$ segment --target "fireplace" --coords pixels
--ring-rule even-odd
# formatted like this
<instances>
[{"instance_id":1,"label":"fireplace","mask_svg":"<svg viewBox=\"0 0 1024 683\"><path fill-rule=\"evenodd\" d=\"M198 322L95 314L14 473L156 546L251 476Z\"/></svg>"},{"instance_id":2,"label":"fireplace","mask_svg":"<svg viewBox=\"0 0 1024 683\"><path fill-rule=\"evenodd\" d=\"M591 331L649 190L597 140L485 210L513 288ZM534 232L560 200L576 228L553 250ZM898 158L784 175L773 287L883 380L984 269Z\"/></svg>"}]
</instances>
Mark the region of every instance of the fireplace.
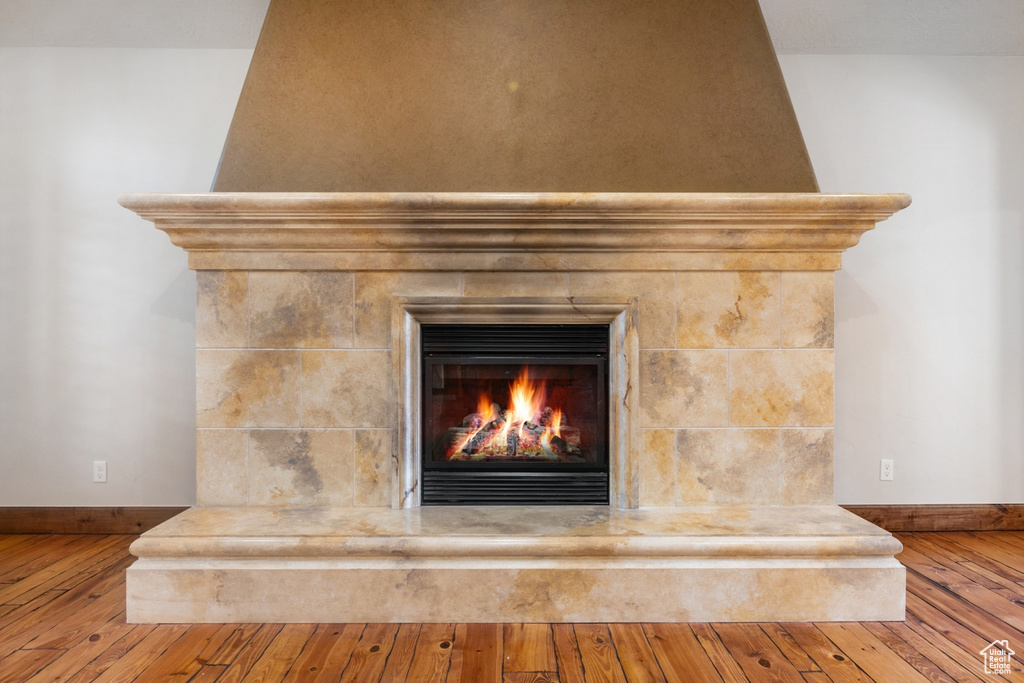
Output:
<instances>
[{"instance_id":1,"label":"fireplace","mask_svg":"<svg viewBox=\"0 0 1024 683\"><path fill-rule=\"evenodd\" d=\"M425 325L421 328L423 396L422 423L423 428L422 505L545 505L609 504L607 368L610 330L607 325Z\"/></svg>"},{"instance_id":2,"label":"fireplace","mask_svg":"<svg viewBox=\"0 0 1024 683\"><path fill-rule=\"evenodd\" d=\"M834 399L833 274L863 233L910 202L905 195L821 195L756 0L630 3L621 0L399 3L272 1L226 142L212 194L123 196L121 202L166 232L197 272L197 505L136 540L127 582L128 621L496 622L902 620L906 579L893 536L833 504Z\"/></svg>"}]
</instances>

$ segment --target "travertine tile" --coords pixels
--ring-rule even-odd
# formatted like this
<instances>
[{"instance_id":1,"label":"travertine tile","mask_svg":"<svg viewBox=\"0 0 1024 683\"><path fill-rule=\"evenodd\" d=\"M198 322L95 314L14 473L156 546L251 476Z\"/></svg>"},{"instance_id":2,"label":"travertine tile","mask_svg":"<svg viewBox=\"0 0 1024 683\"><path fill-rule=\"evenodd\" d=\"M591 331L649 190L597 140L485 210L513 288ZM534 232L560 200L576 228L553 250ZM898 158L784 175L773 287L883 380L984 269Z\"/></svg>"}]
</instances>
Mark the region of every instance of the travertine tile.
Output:
<instances>
[{"instance_id":1,"label":"travertine tile","mask_svg":"<svg viewBox=\"0 0 1024 683\"><path fill-rule=\"evenodd\" d=\"M356 272L355 277L355 348L389 348L391 329L391 303L394 296L458 296L462 294L462 274L457 272Z\"/></svg>"},{"instance_id":2,"label":"travertine tile","mask_svg":"<svg viewBox=\"0 0 1024 683\"><path fill-rule=\"evenodd\" d=\"M678 465L677 500L680 505L777 505L779 501L779 438L777 429L688 429L677 432Z\"/></svg>"},{"instance_id":3,"label":"travertine tile","mask_svg":"<svg viewBox=\"0 0 1024 683\"><path fill-rule=\"evenodd\" d=\"M781 431L781 505L831 505L834 499L834 476L833 472L834 434L832 429L790 429Z\"/></svg>"},{"instance_id":4,"label":"travertine tile","mask_svg":"<svg viewBox=\"0 0 1024 683\"><path fill-rule=\"evenodd\" d=\"M676 505L675 485L676 481L676 460L677 460L675 431L662 429L642 429L643 439L640 479L640 507L667 507Z\"/></svg>"},{"instance_id":5,"label":"travertine tile","mask_svg":"<svg viewBox=\"0 0 1024 683\"><path fill-rule=\"evenodd\" d=\"M250 346L254 348L350 348L353 344L353 276L349 273L325 272L254 272L249 275L250 307Z\"/></svg>"},{"instance_id":6,"label":"travertine tile","mask_svg":"<svg viewBox=\"0 0 1024 683\"><path fill-rule=\"evenodd\" d=\"M831 426L834 422L834 352L830 350L800 350L760 351L730 351L730 419L733 426Z\"/></svg>"},{"instance_id":7,"label":"travertine tile","mask_svg":"<svg viewBox=\"0 0 1024 683\"><path fill-rule=\"evenodd\" d=\"M495 297L545 297L568 296L566 272L467 272L464 276L464 296Z\"/></svg>"},{"instance_id":8,"label":"travertine tile","mask_svg":"<svg viewBox=\"0 0 1024 683\"><path fill-rule=\"evenodd\" d=\"M681 272L677 274L676 289L677 321L677 347L682 348L777 348L779 344L779 273L767 272Z\"/></svg>"},{"instance_id":9,"label":"travertine tile","mask_svg":"<svg viewBox=\"0 0 1024 683\"><path fill-rule=\"evenodd\" d=\"M355 476L354 497L356 506L389 506L390 483L389 478L392 443L392 430L356 430L355 435Z\"/></svg>"},{"instance_id":10,"label":"travertine tile","mask_svg":"<svg viewBox=\"0 0 1024 683\"><path fill-rule=\"evenodd\" d=\"M213 350L199 349L196 353L197 375L197 427L299 427L299 352L274 350Z\"/></svg>"},{"instance_id":11,"label":"travertine tile","mask_svg":"<svg viewBox=\"0 0 1024 683\"><path fill-rule=\"evenodd\" d=\"M250 434L250 455L248 504L252 506L351 506L353 502L353 434L351 430L251 430Z\"/></svg>"},{"instance_id":12,"label":"travertine tile","mask_svg":"<svg viewBox=\"0 0 1024 683\"><path fill-rule=\"evenodd\" d=\"M672 348L676 347L675 332L675 302L674 295L675 277L673 273L659 272L626 272L622 273L594 272L572 272L569 276L569 295L575 297L605 297L638 298L639 318L638 328L640 348Z\"/></svg>"},{"instance_id":13,"label":"travertine tile","mask_svg":"<svg viewBox=\"0 0 1024 683\"><path fill-rule=\"evenodd\" d=\"M781 272L782 344L783 348L830 348L834 346L834 272L829 272Z\"/></svg>"},{"instance_id":14,"label":"travertine tile","mask_svg":"<svg viewBox=\"0 0 1024 683\"><path fill-rule=\"evenodd\" d=\"M726 351L699 351L652 350L640 352L640 394L641 424L645 427L663 427L727 426L728 422L728 368Z\"/></svg>"},{"instance_id":15,"label":"travertine tile","mask_svg":"<svg viewBox=\"0 0 1024 683\"><path fill-rule=\"evenodd\" d=\"M247 501L247 431L241 430L199 429L196 435L196 503L200 506L245 506Z\"/></svg>"},{"instance_id":16,"label":"travertine tile","mask_svg":"<svg viewBox=\"0 0 1024 683\"><path fill-rule=\"evenodd\" d=\"M245 348L248 344L248 325L247 314L248 304L247 273L243 271L196 271L197 285L196 334L197 348Z\"/></svg>"},{"instance_id":17,"label":"travertine tile","mask_svg":"<svg viewBox=\"0 0 1024 683\"><path fill-rule=\"evenodd\" d=\"M388 351L343 350L339 351L302 351L302 427L390 428L391 392L390 355Z\"/></svg>"}]
</instances>

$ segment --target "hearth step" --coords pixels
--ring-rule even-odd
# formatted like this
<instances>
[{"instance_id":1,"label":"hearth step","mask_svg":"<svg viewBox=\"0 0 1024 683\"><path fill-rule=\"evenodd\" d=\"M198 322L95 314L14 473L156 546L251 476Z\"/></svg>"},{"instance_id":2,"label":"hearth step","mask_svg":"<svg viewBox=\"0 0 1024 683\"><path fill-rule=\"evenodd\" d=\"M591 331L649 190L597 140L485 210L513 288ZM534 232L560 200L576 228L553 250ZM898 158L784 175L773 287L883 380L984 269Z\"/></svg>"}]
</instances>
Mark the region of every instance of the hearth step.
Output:
<instances>
[{"instance_id":1,"label":"hearth step","mask_svg":"<svg viewBox=\"0 0 1024 683\"><path fill-rule=\"evenodd\" d=\"M608 474L604 472L577 472L555 473L521 472L455 472L426 470L422 473L423 491L422 505L605 505L609 504Z\"/></svg>"}]
</instances>

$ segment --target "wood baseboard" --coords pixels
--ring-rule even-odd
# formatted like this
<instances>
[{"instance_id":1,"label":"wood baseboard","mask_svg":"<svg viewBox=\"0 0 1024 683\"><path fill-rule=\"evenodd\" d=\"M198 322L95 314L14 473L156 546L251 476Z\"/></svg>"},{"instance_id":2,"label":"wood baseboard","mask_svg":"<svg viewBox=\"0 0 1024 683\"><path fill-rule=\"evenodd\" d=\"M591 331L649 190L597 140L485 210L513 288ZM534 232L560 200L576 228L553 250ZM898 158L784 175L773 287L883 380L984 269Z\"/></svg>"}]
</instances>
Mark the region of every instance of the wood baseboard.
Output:
<instances>
[{"instance_id":1,"label":"wood baseboard","mask_svg":"<svg viewBox=\"0 0 1024 683\"><path fill-rule=\"evenodd\" d=\"M976 504L954 505L933 504L929 505L843 505L845 509L891 532L938 531L1024 531L1024 504Z\"/></svg>"},{"instance_id":2,"label":"wood baseboard","mask_svg":"<svg viewBox=\"0 0 1024 683\"><path fill-rule=\"evenodd\" d=\"M187 507L0 507L0 534L140 534L184 511ZM889 531L983 531L988 530L1017 531L1024 530L1024 504L989 504L939 505L844 505L845 509Z\"/></svg>"},{"instance_id":3,"label":"wood baseboard","mask_svg":"<svg viewBox=\"0 0 1024 683\"><path fill-rule=\"evenodd\" d=\"M140 534L187 509L186 507L0 507L0 533L5 534Z\"/></svg>"}]
</instances>

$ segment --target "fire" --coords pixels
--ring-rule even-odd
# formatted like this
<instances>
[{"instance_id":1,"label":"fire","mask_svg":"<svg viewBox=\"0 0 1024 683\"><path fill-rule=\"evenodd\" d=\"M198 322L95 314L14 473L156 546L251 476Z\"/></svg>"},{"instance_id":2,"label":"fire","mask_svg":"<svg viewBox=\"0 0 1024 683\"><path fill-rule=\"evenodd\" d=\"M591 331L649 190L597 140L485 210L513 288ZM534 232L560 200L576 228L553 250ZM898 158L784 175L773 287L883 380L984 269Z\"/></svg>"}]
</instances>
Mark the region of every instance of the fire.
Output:
<instances>
[{"instance_id":1,"label":"fire","mask_svg":"<svg viewBox=\"0 0 1024 683\"><path fill-rule=\"evenodd\" d=\"M466 417L461 428L451 429L452 437L448 451L448 459L533 458L560 460L580 455L578 431L570 428L573 437L570 442L563 437L565 418L561 409L547 407L546 382L531 380L529 367L525 367L519 375L509 386L509 406L503 410L487 394L479 396L476 413Z\"/></svg>"}]
</instances>

